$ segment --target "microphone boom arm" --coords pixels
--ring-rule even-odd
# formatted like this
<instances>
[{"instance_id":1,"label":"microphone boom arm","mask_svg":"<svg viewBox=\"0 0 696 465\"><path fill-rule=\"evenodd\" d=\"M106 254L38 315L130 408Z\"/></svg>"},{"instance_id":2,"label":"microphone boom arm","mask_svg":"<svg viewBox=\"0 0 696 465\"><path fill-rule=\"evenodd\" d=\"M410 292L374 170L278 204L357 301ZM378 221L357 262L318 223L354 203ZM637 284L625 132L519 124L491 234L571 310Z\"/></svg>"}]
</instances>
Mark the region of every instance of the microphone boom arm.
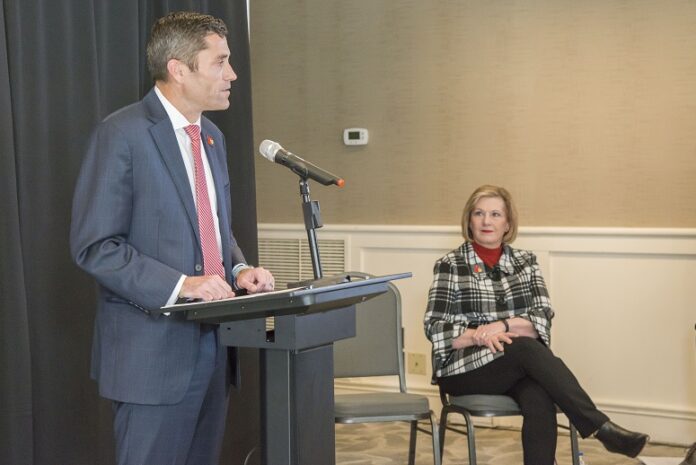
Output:
<instances>
[{"instance_id":1,"label":"microphone boom arm","mask_svg":"<svg viewBox=\"0 0 696 465\"><path fill-rule=\"evenodd\" d=\"M309 196L310 191L307 177L300 176L299 186L302 199L302 205L304 221L308 239L313 270L314 278L320 280L323 276L316 234L316 229L321 228L323 225L321 218L320 206L318 201L312 201Z\"/></svg>"}]
</instances>

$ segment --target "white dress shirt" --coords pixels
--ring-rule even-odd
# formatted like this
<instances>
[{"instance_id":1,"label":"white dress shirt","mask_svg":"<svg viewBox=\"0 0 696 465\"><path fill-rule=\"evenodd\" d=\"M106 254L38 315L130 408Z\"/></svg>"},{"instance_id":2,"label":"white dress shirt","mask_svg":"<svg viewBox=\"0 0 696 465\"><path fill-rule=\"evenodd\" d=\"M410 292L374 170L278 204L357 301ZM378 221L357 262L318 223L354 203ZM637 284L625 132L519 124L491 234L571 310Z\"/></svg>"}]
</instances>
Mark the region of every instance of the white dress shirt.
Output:
<instances>
[{"instance_id":1,"label":"white dress shirt","mask_svg":"<svg viewBox=\"0 0 696 465\"><path fill-rule=\"evenodd\" d=\"M155 91L169 117L175 133L183 161L185 165L194 202L198 210L195 188L195 173L191 139L186 132L184 128L192 124L197 124L200 128L200 118L194 123L190 123L172 103L167 100L159 89L155 85ZM201 135L200 147L203 162L206 181L210 203L211 212L216 212L212 215L214 221L216 240L218 246L218 250L221 254L222 246L219 223L219 219L217 215L217 200L214 182L204 145L203 144L204 136ZM173 304L177 299L186 275L182 275L167 302L167 306Z\"/></svg>"}]
</instances>

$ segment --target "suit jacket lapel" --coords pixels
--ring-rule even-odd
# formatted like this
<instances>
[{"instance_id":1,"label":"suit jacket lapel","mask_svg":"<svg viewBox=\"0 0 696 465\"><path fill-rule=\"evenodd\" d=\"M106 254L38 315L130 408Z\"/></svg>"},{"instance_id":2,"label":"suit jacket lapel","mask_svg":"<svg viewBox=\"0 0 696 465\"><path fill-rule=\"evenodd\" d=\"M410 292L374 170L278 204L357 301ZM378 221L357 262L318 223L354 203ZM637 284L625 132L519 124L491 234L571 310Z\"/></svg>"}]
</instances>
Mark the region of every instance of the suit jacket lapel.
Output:
<instances>
[{"instance_id":1,"label":"suit jacket lapel","mask_svg":"<svg viewBox=\"0 0 696 465\"><path fill-rule=\"evenodd\" d=\"M176 187L179 196L183 204L200 248L200 241L197 215L188 177L174 130L164 108L158 98L153 89L146 96L143 101L154 124L150 129L154 141Z\"/></svg>"}]
</instances>

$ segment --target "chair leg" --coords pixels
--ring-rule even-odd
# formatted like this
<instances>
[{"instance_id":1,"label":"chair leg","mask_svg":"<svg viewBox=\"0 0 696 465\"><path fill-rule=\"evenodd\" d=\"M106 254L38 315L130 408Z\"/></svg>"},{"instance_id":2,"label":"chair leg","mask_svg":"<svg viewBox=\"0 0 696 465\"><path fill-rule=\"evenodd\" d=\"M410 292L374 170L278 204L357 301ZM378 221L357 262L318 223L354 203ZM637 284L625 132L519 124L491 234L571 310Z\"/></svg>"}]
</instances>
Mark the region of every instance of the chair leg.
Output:
<instances>
[{"instance_id":1,"label":"chair leg","mask_svg":"<svg viewBox=\"0 0 696 465\"><path fill-rule=\"evenodd\" d=\"M467 435L469 455L469 465L477 465L475 443L475 437L474 426L471 417L467 411L462 413L465 418L467 430Z\"/></svg>"},{"instance_id":2,"label":"chair leg","mask_svg":"<svg viewBox=\"0 0 696 465\"><path fill-rule=\"evenodd\" d=\"M440 424L439 429L439 440L440 462L442 463L443 459L445 435L447 427L447 417L448 413L445 408L441 412Z\"/></svg>"},{"instance_id":3,"label":"chair leg","mask_svg":"<svg viewBox=\"0 0 696 465\"><path fill-rule=\"evenodd\" d=\"M414 465L415 463L416 436L417 432L417 421L415 420L410 422L411 426L410 431L409 457L409 462L408 460L409 465Z\"/></svg>"},{"instance_id":4,"label":"chair leg","mask_svg":"<svg viewBox=\"0 0 696 465\"><path fill-rule=\"evenodd\" d=\"M432 435L433 453L434 465L441 465L440 439L440 435L438 429L438 424L431 411L430 419Z\"/></svg>"},{"instance_id":5,"label":"chair leg","mask_svg":"<svg viewBox=\"0 0 696 465\"><path fill-rule=\"evenodd\" d=\"M570 424L569 422L570 438L571 443L572 463L574 465L579 465L579 449L577 431L571 422Z\"/></svg>"}]
</instances>

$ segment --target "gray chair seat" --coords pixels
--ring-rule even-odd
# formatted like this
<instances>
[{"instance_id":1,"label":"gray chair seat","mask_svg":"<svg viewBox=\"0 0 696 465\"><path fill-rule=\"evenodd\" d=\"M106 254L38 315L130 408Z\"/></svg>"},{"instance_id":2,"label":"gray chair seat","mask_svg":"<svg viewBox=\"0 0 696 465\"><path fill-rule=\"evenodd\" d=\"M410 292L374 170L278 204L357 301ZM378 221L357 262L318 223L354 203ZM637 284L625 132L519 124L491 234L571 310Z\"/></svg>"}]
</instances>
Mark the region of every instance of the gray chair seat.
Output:
<instances>
[{"instance_id":1,"label":"gray chair seat","mask_svg":"<svg viewBox=\"0 0 696 465\"><path fill-rule=\"evenodd\" d=\"M335 395L335 416L338 422L343 418L354 417L361 417L368 411L370 416L381 417L406 416L421 416L428 419L430 412L428 400L425 396L405 393L372 393L370 394L357 394Z\"/></svg>"},{"instance_id":2,"label":"gray chair seat","mask_svg":"<svg viewBox=\"0 0 696 465\"><path fill-rule=\"evenodd\" d=\"M516 401L512 398L507 396L493 395L466 395L462 396L449 396L450 404L467 409L473 416L511 416L520 414L520 408Z\"/></svg>"}]
</instances>

